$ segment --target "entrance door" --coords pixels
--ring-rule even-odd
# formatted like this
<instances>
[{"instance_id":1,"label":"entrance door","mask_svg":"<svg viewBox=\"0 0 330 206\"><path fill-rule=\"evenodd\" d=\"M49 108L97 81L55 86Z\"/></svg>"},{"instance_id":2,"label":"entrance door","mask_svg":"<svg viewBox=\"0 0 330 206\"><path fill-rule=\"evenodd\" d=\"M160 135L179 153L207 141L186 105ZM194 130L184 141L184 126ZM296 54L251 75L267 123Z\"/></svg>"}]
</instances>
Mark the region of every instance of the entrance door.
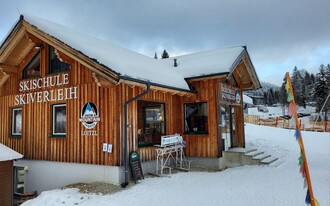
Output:
<instances>
[{"instance_id":1,"label":"entrance door","mask_svg":"<svg viewBox=\"0 0 330 206\"><path fill-rule=\"evenodd\" d=\"M229 150L227 149L231 147L231 119L230 110L230 106L225 104L220 106L220 121L219 119L220 125L220 138L219 138L222 144L222 150L224 151Z\"/></svg>"},{"instance_id":2,"label":"entrance door","mask_svg":"<svg viewBox=\"0 0 330 206\"><path fill-rule=\"evenodd\" d=\"M222 144L222 148L221 149L225 151L229 149L229 148L236 147L238 146L238 142L237 123L236 119L237 117L237 110L235 106L227 105L228 104L224 104L220 106L220 120L217 120L221 123L219 124L220 130L220 136L219 140Z\"/></svg>"},{"instance_id":3,"label":"entrance door","mask_svg":"<svg viewBox=\"0 0 330 206\"><path fill-rule=\"evenodd\" d=\"M231 112L231 147L238 147L238 139L237 122L237 107L233 106L230 106Z\"/></svg>"}]
</instances>

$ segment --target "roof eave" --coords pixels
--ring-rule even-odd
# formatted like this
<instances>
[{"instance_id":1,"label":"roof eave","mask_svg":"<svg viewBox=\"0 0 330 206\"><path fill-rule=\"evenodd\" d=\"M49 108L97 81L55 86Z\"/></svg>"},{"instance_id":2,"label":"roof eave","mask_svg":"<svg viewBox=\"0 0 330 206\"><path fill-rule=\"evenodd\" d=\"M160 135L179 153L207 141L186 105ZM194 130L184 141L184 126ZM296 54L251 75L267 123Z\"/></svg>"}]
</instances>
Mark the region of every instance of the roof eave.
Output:
<instances>
[{"instance_id":1,"label":"roof eave","mask_svg":"<svg viewBox=\"0 0 330 206\"><path fill-rule=\"evenodd\" d=\"M72 58L78 61L100 75L101 76L114 83L118 83L119 79L119 74L110 68L94 59L86 55L82 52L77 50L59 39L43 31L36 26L22 18L22 24L26 26L27 31L41 39L41 40L46 42L49 44L54 44L51 46L60 46L65 52L68 55Z\"/></svg>"},{"instance_id":2,"label":"roof eave","mask_svg":"<svg viewBox=\"0 0 330 206\"><path fill-rule=\"evenodd\" d=\"M229 70L229 76L231 76L235 68L238 66L245 56L248 58L246 58L248 61L249 67L254 79L255 79L255 84L254 82L252 88L243 88L243 91L254 90L259 89L261 88L261 84L258 77L253 64L252 63L251 59L247 51L246 45L242 51L235 60L231 66Z\"/></svg>"},{"instance_id":3,"label":"roof eave","mask_svg":"<svg viewBox=\"0 0 330 206\"><path fill-rule=\"evenodd\" d=\"M176 90L178 93L182 93L195 94L198 92L194 91L181 88L174 87L166 85L153 82L144 80L138 79L123 75L121 75L118 77L122 80L124 80L134 82L141 84L149 84L154 87L166 89L164 90L172 90L174 94Z\"/></svg>"},{"instance_id":4,"label":"roof eave","mask_svg":"<svg viewBox=\"0 0 330 206\"><path fill-rule=\"evenodd\" d=\"M20 17L18 21L16 23L12 28L10 32L8 33L6 37L2 42L0 48L0 56L3 52L3 51L6 47L10 40L16 33L21 27L22 25L22 23L24 19L23 15L20 15Z\"/></svg>"}]
</instances>

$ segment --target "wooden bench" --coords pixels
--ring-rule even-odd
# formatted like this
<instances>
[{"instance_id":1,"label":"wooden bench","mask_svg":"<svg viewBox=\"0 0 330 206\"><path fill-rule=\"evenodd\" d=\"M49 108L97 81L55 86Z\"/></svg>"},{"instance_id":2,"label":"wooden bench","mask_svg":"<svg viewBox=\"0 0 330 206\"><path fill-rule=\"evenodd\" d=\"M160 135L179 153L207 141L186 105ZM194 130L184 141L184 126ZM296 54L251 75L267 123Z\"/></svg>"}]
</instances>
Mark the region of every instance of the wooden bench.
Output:
<instances>
[{"instance_id":1,"label":"wooden bench","mask_svg":"<svg viewBox=\"0 0 330 206\"><path fill-rule=\"evenodd\" d=\"M25 193L21 194L23 193L18 193L14 192L14 205L20 205L27 201L36 197L37 197L37 191L32 191L34 192Z\"/></svg>"}]
</instances>

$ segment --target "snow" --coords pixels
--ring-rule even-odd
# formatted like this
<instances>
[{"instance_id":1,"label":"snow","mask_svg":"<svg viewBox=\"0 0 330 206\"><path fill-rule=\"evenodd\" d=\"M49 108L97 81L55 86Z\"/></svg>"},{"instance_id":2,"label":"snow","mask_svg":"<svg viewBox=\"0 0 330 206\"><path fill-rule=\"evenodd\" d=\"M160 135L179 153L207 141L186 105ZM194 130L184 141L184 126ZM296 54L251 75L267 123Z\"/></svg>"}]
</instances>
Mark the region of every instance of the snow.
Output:
<instances>
[{"instance_id":1,"label":"snow","mask_svg":"<svg viewBox=\"0 0 330 206\"><path fill-rule=\"evenodd\" d=\"M244 51L244 47L235 47L210 51L175 57L167 59L155 59L117 46L105 41L94 38L85 34L46 20L28 15L24 15L25 20L39 29L58 39L74 49L81 52L90 58L95 59L101 64L106 65L107 67L123 76L134 78L141 80L185 90L190 90L184 78L196 76L215 74L226 72L229 73L235 61L239 58L240 54ZM173 58L178 59L178 67L174 67Z\"/></svg>"},{"instance_id":2,"label":"snow","mask_svg":"<svg viewBox=\"0 0 330 206\"><path fill-rule=\"evenodd\" d=\"M232 66L235 61L240 55L244 50L244 48L240 46L234 47L224 49L220 49L191 54L171 58L160 60L166 62L168 67L173 67L173 59L177 59L178 66L174 69L177 69L180 74L186 78L200 76L215 74L229 72Z\"/></svg>"},{"instance_id":3,"label":"snow","mask_svg":"<svg viewBox=\"0 0 330 206\"><path fill-rule=\"evenodd\" d=\"M253 105L253 102L252 98L251 98L248 96L243 94L243 102L249 104Z\"/></svg>"},{"instance_id":4,"label":"snow","mask_svg":"<svg viewBox=\"0 0 330 206\"><path fill-rule=\"evenodd\" d=\"M19 153L11 149L0 143L0 161L6 161L10 160L19 159L23 157L24 156Z\"/></svg>"},{"instance_id":5,"label":"snow","mask_svg":"<svg viewBox=\"0 0 330 206\"><path fill-rule=\"evenodd\" d=\"M245 128L246 136L246 143L248 147L254 147L280 158L284 163L277 167L269 166L246 166L228 169L221 172L193 172L173 174L170 178L163 178L149 177L141 181L136 185L117 193L111 195L85 194L81 193L76 189L55 190L43 192L39 197L33 200L26 202L23 206L54 205L95 205L99 206L106 205L114 206L139 205L156 205L160 206L177 205L231 205L235 206L248 205L265 205L269 206L288 205L305 205L304 201L307 189L303 189L303 179L299 173L298 158L300 154L299 147L294 137L294 131L285 129L246 124ZM302 132L302 136L304 141L310 173L313 185L314 195L322 205L329 205L330 185L330 133Z\"/></svg>"},{"instance_id":6,"label":"snow","mask_svg":"<svg viewBox=\"0 0 330 206\"><path fill-rule=\"evenodd\" d=\"M276 117L284 115L284 113L287 114L287 107L285 107L284 112L283 114L283 108L281 107L267 107L268 111L269 112L259 112L256 106L252 108L248 108L248 114L255 115L257 115L264 118ZM306 113L310 114L315 113L315 107L307 106L306 108L300 107L297 108L298 113ZM308 117L304 118L306 119L310 118Z\"/></svg>"}]
</instances>

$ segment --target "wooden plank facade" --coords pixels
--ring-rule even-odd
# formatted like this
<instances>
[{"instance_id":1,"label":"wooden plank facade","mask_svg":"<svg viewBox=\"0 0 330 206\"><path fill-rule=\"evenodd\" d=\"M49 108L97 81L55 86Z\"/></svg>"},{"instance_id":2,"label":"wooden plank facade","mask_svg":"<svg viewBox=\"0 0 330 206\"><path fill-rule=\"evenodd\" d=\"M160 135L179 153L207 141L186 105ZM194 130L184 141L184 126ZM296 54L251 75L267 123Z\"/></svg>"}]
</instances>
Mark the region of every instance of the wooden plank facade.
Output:
<instances>
[{"instance_id":1,"label":"wooden plank facade","mask_svg":"<svg viewBox=\"0 0 330 206\"><path fill-rule=\"evenodd\" d=\"M0 89L0 142L24 155L24 159L117 166L124 165L123 154L123 138L124 131L123 118L125 102L143 92L145 89L143 84L130 81L117 79L112 73L107 76L103 66L76 51L74 51L62 42L50 36L21 20L21 26L12 32L0 51L0 67L4 75ZM221 156L223 147L219 125L221 125L220 104L221 83L237 86L241 99L245 83L250 81L249 65L246 59L242 59L233 72L213 77L203 77L187 81L197 92L185 92L178 90L153 86L148 94L139 100L162 103L165 105L165 112L166 134L182 133L187 146L185 152L187 156L216 158ZM208 132L204 134L184 134L184 105L188 103L203 103L207 103ZM138 100L129 104L128 115L129 130L128 135L129 151L137 150L143 162L155 159L155 152L154 147L138 147L138 127L139 123L138 110ZM95 127L96 134L87 135L83 133L85 129L80 120L82 107L88 102L92 102L98 107L100 120ZM58 137L52 135L52 105L66 103L66 136ZM54 47L59 58L70 65L70 70L59 73L49 73L49 46ZM24 78L23 70L40 49L40 76L28 79ZM50 81L46 78L55 79L65 78L66 84L21 90L25 81L33 80L38 81ZM242 107L242 100L237 107L235 115L238 137L232 146L244 146L244 139ZM11 134L12 122L12 112L14 108L22 108L22 136L15 136ZM103 143L113 144L112 153L102 152ZM40 101L32 100L31 93L36 94L35 99L41 94ZM74 88L75 93L69 92ZM26 98L21 101L20 96ZM50 99L53 94L55 99ZM36 44L40 48L35 48ZM62 97L67 94L67 98Z\"/></svg>"},{"instance_id":2,"label":"wooden plank facade","mask_svg":"<svg viewBox=\"0 0 330 206\"><path fill-rule=\"evenodd\" d=\"M10 160L6 161L0 161L0 180L1 190L0 201L1 205L8 206L14 205L13 204L13 160Z\"/></svg>"}]
</instances>

